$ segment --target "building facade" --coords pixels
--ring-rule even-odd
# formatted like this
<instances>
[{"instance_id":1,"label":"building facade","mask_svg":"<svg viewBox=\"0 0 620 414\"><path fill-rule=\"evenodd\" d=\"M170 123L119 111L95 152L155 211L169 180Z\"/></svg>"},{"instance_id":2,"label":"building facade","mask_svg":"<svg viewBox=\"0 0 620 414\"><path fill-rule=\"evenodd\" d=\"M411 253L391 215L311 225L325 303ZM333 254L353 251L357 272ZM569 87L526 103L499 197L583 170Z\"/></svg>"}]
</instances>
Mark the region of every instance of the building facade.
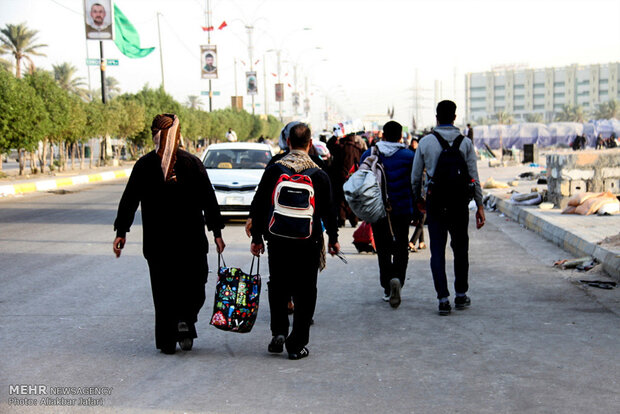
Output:
<instances>
[{"instance_id":1,"label":"building facade","mask_svg":"<svg viewBox=\"0 0 620 414\"><path fill-rule=\"evenodd\" d=\"M500 112L505 112L513 116L515 122L525 122L527 114L541 114L544 122L551 122L565 105L581 106L587 111L592 111L598 104L619 98L620 80L620 62L600 64L584 66L574 65L557 68L531 69L523 68L501 68L487 72L466 74L465 79L466 120L475 122L481 119L487 119Z\"/></svg>"}]
</instances>

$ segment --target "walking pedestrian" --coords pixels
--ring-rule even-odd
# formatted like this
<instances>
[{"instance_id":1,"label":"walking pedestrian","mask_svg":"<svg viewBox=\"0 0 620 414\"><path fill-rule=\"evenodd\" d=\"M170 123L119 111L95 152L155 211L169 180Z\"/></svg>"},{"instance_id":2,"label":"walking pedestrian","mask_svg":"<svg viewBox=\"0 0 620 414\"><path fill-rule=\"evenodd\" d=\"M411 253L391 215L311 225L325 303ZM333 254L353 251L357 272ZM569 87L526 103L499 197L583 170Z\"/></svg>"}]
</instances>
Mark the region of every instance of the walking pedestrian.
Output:
<instances>
[{"instance_id":1,"label":"walking pedestrian","mask_svg":"<svg viewBox=\"0 0 620 414\"><path fill-rule=\"evenodd\" d=\"M404 285L408 260L408 233L413 211L413 196L410 181L414 153L402 142L402 127L398 122L390 121L383 126L383 139L376 144L376 150L370 149L364 152L360 159L360 163L374 151L378 151L379 157L385 171L387 186L387 194L391 208L388 216L372 224L374 238L378 259L380 284L384 291L383 300L388 301L392 307L397 308L401 302L401 290Z\"/></svg>"},{"instance_id":2,"label":"walking pedestrian","mask_svg":"<svg viewBox=\"0 0 620 414\"><path fill-rule=\"evenodd\" d=\"M291 128L288 138L289 153L265 170L253 200L253 219L251 227L252 240L250 250L256 257L264 252L264 237L267 241L269 270L268 297L270 306L272 339L268 347L269 352L280 353L286 348L289 359L300 359L308 356L309 329L316 304L318 271L325 267L325 247L322 223L325 227L328 235L329 254L339 253L337 222L332 204L330 182L328 177L307 154L311 144L311 132L307 124L299 123ZM290 335L287 303L292 296L294 302L293 325ZM286 205L295 210L295 214L289 214ZM285 193L292 197L285 197L279 195ZM304 198L298 196L304 194Z\"/></svg>"},{"instance_id":3,"label":"walking pedestrian","mask_svg":"<svg viewBox=\"0 0 620 414\"><path fill-rule=\"evenodd\" d=\"M136 162L120 201L114 227L117 233L113 245L114 252L118 258L126 242L126 233L130 230L137 208L141 205L143 236L143 253L148 263L155 310L155 332L156 348L167 354L175 354L177 341L183 350L190 350L197 335L195 327L198 313L205 301L205 287L208 271L207 255L208 243L204 228L205 224L213 233L218 254L226 248L220 232L224 226L215 194L204 166L198 158L179 148L180 140L180 127L178 117L173 114L162 114L155 117L151 127L155 148Z\"/></svg>"},{"instance_id":4,"label":"walking pedestrian","mask_svg":"<svg viewBox=\"0 0 620 414\"><path fill-rule=\"evenodd\" d=\"M471 191L477 207L476 215L476 225L479 230L485 224L485 217L474 149L471 140L465 139L454 125L456 114L456 103L444 99L437 105L436 112L437 125L432 134L424 136L420 142L414 161L412 176L413 193L417 198L421 193L422 173L426 167L427 179L425 188L427 217L431 255L431 269L439 303L439 315L448 315L451 311L445 266L445 251L448 233L452 239L450 244L454 254L455 292L455 308L460 310L471 305L471 299L467 296L469 267L468 250L469 243L468 232L469 211L468 206Z\"/></svg>"},{"instance_id":5,"label":"walking pedestrian","mask_svg":"<svg viewBox=\"0 0 620 414\"><path fill-rule=\"evenodd\" d=\"M412 223L415 227L413 234L409 241L409 251L415 252L419 249L425 249L426 245L424 241L424 224L426 220L426 213L422 212L418 209L416 204L414 202L413 209L413 214ZM413 136L410 142L409 149L414 152L414 157L418 147L419 143L418 137ZM414 201L416 198L414 194ZM418 244L416 249L416 243Z\"/></svg>"},{"instance_id":6,"label":"walking pedestrian","mask_svg":"<svg viewBox=\"0 0 620 414\"><path fill-rule=\"evenodd\" d=\"M237 135L235 131L230 128L226 134L226 138L228 142L237 142Z\"/></svg>"}]
</instances>

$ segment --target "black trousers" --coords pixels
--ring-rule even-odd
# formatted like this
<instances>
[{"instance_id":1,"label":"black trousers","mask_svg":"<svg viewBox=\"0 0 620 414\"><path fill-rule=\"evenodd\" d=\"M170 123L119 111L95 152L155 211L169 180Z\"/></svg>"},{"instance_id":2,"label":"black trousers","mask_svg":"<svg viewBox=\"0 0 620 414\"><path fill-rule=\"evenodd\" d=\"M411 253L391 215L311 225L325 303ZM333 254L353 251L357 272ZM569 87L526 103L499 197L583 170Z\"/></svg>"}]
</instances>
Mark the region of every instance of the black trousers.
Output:
<instances>
[{"instance_id":1,"label":"black trousers","mask_svg":"<svg viewBox=\"0 0 620 414\"><path fill-rule=\"evenodd\" d=\"M286 348L289 353L299 352L309 341L310 323L316 307L317 291L317 280L321 245L323 238L319 240L283 240L277 239L268 241L268 259L270 275L268 285L268 294L270 309L272 336L281 335L286 337ZM288 301L292 298L295 305L293 316L293 326L289 336Z\"/></svg>"},{"instance_id":2,"label":"black trousers","mask_svg":"<svg viewBox=\"0 0 620 414\"><path fill-rule=\"evenodd\" d=\"M408 250L408 234L411 217L408 215L391 215L390 218L394 235L394 239L392 238L387 217L372 224L373 234L378 257L380 282L385 294L390 294L390 289L389 283L392 278L397 278L401 281L401 286L404 286L409 253Z\"/></svg>"},{"instance_id":3,"label":"black trousers","mask_svg":"<svg viewBox=\"0 0 620 414\"><path fill-rule=\"evenodd\" d=\"M468 257L468 231L469 211L467 206L460 207L442 211L432 211L429 205L428 218L428 226L431 257L430 264L438 299L451 296L447 284L447 279L445 267L445 251L448 233L451 239L450 245L453 251L454 259L454 270L455 278L454 287L456 293L466 293L468 289L468 270L469 266Z\"/></svg>"},{"instance_id":4,"label":"black trousers","mask_svg":"<svg viewBox=\"0 0 620 414\"><path fill-rule=\"evenodd\" d=\"M414 232L409 242L414 244L418 243L424 243L424 225L426 218L426 214L422 214L417 223L415 227Z\"/></svg>"},{"instance_id":5,"label":"black trousers","mask_svg":"<svg viewBox=\"0 0 620 414\"><path fill-rule=\"evenodd\" d=\"M195 322L197 321L197 316L205 301L205 286L207 279L208 267L206 254L148 259L155 313L155 333L156 345L158 349L171 345L185 337L196 338ZM189 333L179 334L178 329L178 322L186 322L189 327Z\"/></svg>"}]
</instances>

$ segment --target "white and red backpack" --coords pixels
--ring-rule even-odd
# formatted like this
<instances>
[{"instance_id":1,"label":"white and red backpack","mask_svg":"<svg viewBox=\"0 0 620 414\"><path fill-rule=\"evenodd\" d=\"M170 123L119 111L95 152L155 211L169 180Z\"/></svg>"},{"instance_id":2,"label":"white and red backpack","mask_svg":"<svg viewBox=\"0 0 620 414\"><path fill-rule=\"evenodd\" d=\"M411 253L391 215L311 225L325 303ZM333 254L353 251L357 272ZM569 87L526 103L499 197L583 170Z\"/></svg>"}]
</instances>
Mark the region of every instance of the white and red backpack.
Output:
<instances>
[{"instance_id":1,"label":"white and red backpack","mask_svg":"<svg viewBox=\"0 0 620 414\"><path fill-rule=\"evenodd\" d=\"M268 225L268 229L271 234L276 236L293 239L307 239L311 237L313 225L313 218L315 207L315 194L313 184L310 175L319 169L317 168L310 168L298 173L289 174L285 172L281 174L275 186L272 196L272 202L271 217Z\"/></svg>"}]
</instances>

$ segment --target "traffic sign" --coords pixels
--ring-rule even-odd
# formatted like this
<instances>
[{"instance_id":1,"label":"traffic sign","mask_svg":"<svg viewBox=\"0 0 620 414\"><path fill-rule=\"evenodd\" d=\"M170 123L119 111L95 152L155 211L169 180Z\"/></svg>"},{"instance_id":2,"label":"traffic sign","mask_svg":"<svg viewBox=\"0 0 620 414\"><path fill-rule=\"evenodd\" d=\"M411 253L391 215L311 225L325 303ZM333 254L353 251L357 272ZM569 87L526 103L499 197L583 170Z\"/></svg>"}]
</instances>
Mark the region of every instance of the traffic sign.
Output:
<instances>
[{"instance_id":1,"label":"traffic sign","mask_svg":"<svg viewBox=\"0 0 620 414\"><path fill-rule=\"evenodd\" d=\"M212 91L212 95L215 96L220 96L220 91ZM207 96L209 95L209 91L201 91L201 95Z\"/></svg>"},{"instance_id":2,"label":"traffic sign","mask_svg":"<svg viewBox=\"0 0 620 414\"><path fill-rule=\"evenodd\" d=\"M86 60L86 64L89 66L98 66L100 63L100 59L92 58L87 58Z\"/></svg>"},{"instance_id":3,"label":"traffic sign","mask_svg":"<svg viewBox=\"0 0 620 414\"><path fill-rule=\"evenodd\" d=\"M119 60L117 59L107 59L106 63L110 66L118 66L119 64Z\"/></svg>"}]
</instances>

